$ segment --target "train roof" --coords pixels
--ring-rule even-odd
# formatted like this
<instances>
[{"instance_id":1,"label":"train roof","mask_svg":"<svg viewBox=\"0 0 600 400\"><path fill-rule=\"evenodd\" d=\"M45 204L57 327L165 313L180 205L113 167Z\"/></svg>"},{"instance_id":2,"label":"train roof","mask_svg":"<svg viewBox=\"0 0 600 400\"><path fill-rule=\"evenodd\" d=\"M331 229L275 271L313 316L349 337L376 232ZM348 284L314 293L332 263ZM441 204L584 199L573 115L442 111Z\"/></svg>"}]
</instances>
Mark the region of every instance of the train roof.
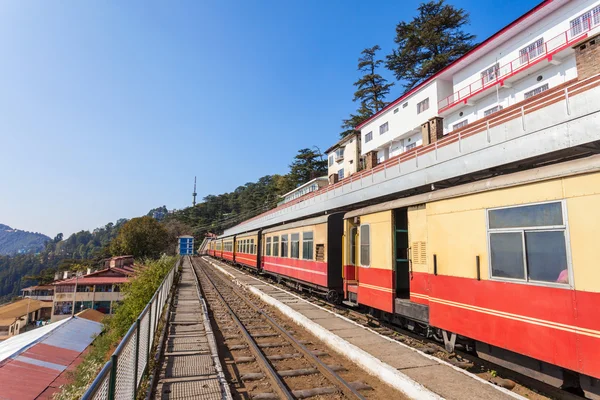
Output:
<instances>
[{"instance_id":1,"label":"train roof","mask_svg":"<svg viewBox=\"0 0 600 400\"><path fill-rule=\"evenodd\" d=\"M294 222L286 224L278 225L278 226L263 230L263 233L267 233L276 232L285 229L291 229L295 228L324 223L326 223L330 215L323 215L325 216L320 216L301 220Z\"/></svg>"},{"instance_id":2,"label":"train roof","mask_svg":"<svg viewBox=\"0 0 600 400\"><path fill-rule=\"evenodd\" d=\"M344 218L348 219L363 215L421 204L456 197L493 190L517 186L530 183L599 171L600 167L600 155L595 155L561 163L494 177L474 182L421 194L397 199L357 209L346 213Z\"/></svg>"}]
</instances>

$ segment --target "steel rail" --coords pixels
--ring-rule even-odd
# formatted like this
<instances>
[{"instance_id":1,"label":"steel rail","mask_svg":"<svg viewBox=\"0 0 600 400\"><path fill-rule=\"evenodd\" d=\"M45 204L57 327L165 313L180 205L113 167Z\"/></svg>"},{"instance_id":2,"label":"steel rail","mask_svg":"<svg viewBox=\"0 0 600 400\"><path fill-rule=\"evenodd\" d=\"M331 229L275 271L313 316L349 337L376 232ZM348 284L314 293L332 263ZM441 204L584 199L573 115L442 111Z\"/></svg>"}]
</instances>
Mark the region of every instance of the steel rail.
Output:
<instances>
[{"instance_id":1,"label":"steel rail","mask_svg":"<svg viewBox=\"0 0 600 400\"><path fill-rule=\"evenodd\" d=\"M276 390L282 399L294 400L294 397L288 388L260 350L256 342L236 315L212 280L202 268L199 268L211 284L221 302L225 307L235 323L237 324L244 337L249 345L252 352L258 360L262 363L274 385ZM202 287L195 262L192 257L192 268L196 277L199 287Z\"/></svg>"},{"instance_id":2,"label":"steel rail","mask_svg":"<svg viewBox=\"0 0 600 400\"><path fill-rule=\"evenodd\" d=\"M361 400L366 400L363 396L338 374L329 367L294 337L290 333L245 296L236 287L231 286L232 291L255 311L265 318L268 323L286 339L290 342L295 349L302 353L305 358L313 363L324 376L339 387L344 395L349 398L355 398ZM216 286L214 282L204 270L203 272L216 290ZM203 260L200 261L205 263Z\"/></svg>"}]
</instances>

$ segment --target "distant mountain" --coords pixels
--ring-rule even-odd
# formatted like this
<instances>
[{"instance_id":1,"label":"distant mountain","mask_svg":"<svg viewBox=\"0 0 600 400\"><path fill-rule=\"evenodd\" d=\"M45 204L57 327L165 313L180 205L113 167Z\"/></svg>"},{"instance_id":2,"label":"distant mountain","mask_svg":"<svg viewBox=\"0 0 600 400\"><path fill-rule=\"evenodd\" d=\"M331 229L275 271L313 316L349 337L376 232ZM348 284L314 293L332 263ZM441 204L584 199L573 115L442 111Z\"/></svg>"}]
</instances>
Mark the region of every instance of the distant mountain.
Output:
<instances>
[{"instance_id":1,"label":"distant mountain","mask_svg":"<svg viewBox=\"0 0 600 400\"><path fill-rule=\"evenodd\" d=\"M51 240L48 236L38 233L29 232L12 228L6 225L0 224L0 255L9 255L31 253L37 253L43 250L45 246L45 242Z\"/></svg>"}]
</instances>

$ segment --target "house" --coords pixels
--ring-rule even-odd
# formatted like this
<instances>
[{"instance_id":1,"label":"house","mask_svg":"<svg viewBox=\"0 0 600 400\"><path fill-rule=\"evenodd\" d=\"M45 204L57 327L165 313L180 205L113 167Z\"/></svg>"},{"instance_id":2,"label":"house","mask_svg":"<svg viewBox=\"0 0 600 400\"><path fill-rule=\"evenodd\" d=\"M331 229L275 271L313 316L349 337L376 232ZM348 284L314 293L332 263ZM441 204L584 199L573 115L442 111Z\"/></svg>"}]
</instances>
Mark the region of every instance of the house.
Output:
<instances>
[{"instance_id":1,"label":"house","mask_svg":"<svg viewBox=\"0 0 600 400\"><path fill-rule=\"evenodd\" d=\"M361 156L361 136L359 132L355 132L344 137L331 147L325 151L328 159L328 174L329 184L333 184L361 170L362 169Z\"/></svg>"},{"instance_id":2,"label":"house","mask_svg":"<svg viewBox=\"0 0 600 400\"><path fill-rule=\"evenodd\" d=\"M301 185L294 189L283 195L282 194L283 200L279 204L279 205L288 203L301 197L307 194L318 190L323 187L327 186L328 182L327 177L320 177L313 179L306 183Z\"/></svg>"},{"instance_id":3,"label":"house","mask_svg":"<svg viewBox=\"0 0 600 400\"><path fill-rule=\"evenodd\" d=\"M67 318L86 309L93 309L106 314L112 314L116 303L122 300L121 286L129 281L136 271L133 265L133 256L117 257L106 260L104 269L84 275L60 281L54 282L55 292L53 300L52 316L51 320L56 321Z\"/></svg>"},{"instance_id":4,"label":"house","mask_svg":"<svg viewBox=\"0 0 600 400\"><path fill-rule=\"evenodd\" d=\"M598 1L583 0L569 1L545 1L480 44L460 58L414 88L393 101L389 105L357 127L361 131L362 145L361 154L365 157L367 169L408 152L413 152L441 140L448 135L462 132L467 136L469 129L479 122L492 119L504 110L507 117L508 111L535 103L542 92L559 89L576 79L583 80L600 72L598 42L600 31L600 5Z\"/></svg>"},{"instance_id":5,"label":"house","mask_svg":"<svg viewBox=\"0 0 600 400\"><path fill-rule=\"evenodd\" d=\"M2 341L19 334L31 323L38 320L46 320L50 318L52 303L29 298L15 301L0 307L0 341Z\"/></svg>"}]
</instances>

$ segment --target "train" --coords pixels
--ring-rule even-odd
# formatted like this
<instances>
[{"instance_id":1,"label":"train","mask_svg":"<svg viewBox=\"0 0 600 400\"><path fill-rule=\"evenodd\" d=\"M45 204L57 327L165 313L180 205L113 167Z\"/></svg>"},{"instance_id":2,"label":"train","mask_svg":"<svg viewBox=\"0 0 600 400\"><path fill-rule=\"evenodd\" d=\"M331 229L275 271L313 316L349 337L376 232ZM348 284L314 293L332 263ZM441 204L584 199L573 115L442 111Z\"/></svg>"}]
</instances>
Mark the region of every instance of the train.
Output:
<instances>
[{"instance_id":1,"label":"train","mask_svg":"<svg viewBox=\"0 0 600 400\"><path fill-rule=\"evenodd\" d=\"M599 392L600 364L600 271L596 247L600 232L600 156L592 156L405 197L401 197L351 210L339 210L237 235L218 237L208 243L208 255L273 278L299 289L320 295L331 301L365 309L374 316L443 342L450 352L458 344L482 357L578 394Z\"/></svg>"}]
</instances>

